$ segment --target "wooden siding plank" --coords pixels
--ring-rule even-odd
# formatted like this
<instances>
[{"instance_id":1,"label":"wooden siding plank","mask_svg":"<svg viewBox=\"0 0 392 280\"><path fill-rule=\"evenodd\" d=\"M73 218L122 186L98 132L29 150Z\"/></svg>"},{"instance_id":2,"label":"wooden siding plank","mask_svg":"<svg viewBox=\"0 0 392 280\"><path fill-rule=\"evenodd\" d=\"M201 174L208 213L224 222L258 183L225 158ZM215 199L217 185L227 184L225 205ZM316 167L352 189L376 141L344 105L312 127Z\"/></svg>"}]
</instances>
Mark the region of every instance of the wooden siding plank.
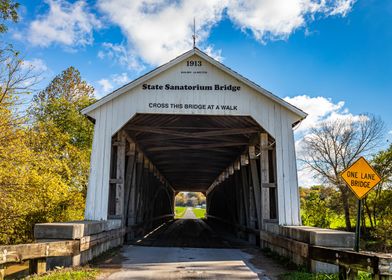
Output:
<instances>
[{"instance_id":1,"label":"wooden siding plank","mask_svg":"<svg viewBox=\"0 0 392 280\"><path fill-rule=\"evenodd\" d=\"M124 191L125 169L125 156L126 142L126 138L123 132L119 131L121 132L118 132L118 140L119 144L117 148L116 177L116 178L119 182L116 183L116 215L122 217L124 216Z\"/></svg>"},{"instance_id":2,"label":"wooden siding plank","mask_svg":"<svg viewBox=\"0 0 392 280\"><path fill-rule=\"evenodd\" d=\"M256 159L255 151L254 150L254 145L253 148L249 150L250 172L252 185L253 193L252 193L255 205L256 218L258 223L258 224L259 229L262 223L261 218L261 204L260 183ZM252 152L250 151L253 150Z\"/></svg>"},{"instance_id":3,"label":"wooden siding plank","mask_svg":"<svg viewBox=\"0 0 392 280\"><path fill-rule=\"evenodd\" d=\"M102 164L102 168L99 172L102 174L101 179L101 183L100 187L101 191L101 198L100 202L101 208L100 214L97 220L107 220L108 210L109 186L109 180L111 152L111 144L112 136L111 132L112 114L113 114L112 107L112 102L108 102L104 108L105 108L104 114L107 116L104 120L104 128L102 132L102 136L101 140L103 144L102 147L103 153Z\"/></svg>"},{"instance_id":4,"label":"wooden siding plank","mask_svg":"<svg viewBox=\"0 0 392 280\"><path fill-rule=\"evenodd\" d=\"M284 146L282 132L281 126L282 127L280 110L276 107L275 114L276 123L275 121L276 131L276 148L277 170L277 183L278 201L279 225L286 225L286 217L285 212L286 214L285 197L285 184L284 175L285 173L283 161L284 161L283 152Z\"/></svg>"},{"instance_id":5,"label":"wooden siding plank","mask_svg":"<svg viewBox=\"0 0 392 280\"><path fill-rule=\"evenodd\" d=\"M292 206L292 199L293 199L291 191L291 182L292 178L290 170L290 156L291 150L290 152L291 147L289 143L290 143L290 138L287 131L290 126L288 122L287 118L285 118L284 114L281 109L282 134L283 156L282 160L284 173L284 193L285 215L285 225L293 225Z\"/></svg>"},{"instance_id":6,"label":"wooden siding plank","mask_svg":"<svg viewBox=\"0 0 392 280\"><path fill-rule=\"evenodd\" d=\"M270 219L270 197L269 192L270 192L269 188L265 188L265 184L269 184L269 169L268 146L268 134L264 133L260 133L260 164L261 190L260 194L261 194L260 201L261 199L261 229L264 229L264 219Z\"/></svg>"}]
</instances>

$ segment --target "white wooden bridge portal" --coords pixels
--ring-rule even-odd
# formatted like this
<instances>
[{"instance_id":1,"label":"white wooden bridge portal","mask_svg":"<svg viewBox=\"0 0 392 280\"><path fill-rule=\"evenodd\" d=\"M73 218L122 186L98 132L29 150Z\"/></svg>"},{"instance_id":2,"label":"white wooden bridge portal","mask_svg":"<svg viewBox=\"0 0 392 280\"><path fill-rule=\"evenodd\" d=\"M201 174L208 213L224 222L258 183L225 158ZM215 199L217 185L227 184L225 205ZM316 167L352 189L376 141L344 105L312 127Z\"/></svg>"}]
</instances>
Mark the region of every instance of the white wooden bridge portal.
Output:
<instances>
[{"instance_id":1,"label":"white wooden bridge portal","mask_svg":"<svg viewBox=\"0 0 392 280\"><path fill-rule=\"evenodd\" d=\"M174 195L180 191L200 191L207 195L207 215L248 228L261 229L265 223L274 223L282 225L300 225L299 202L296 161L293 132L293 127L306 117L305 113L226 67L199 50L195 48L108 95L82 111L95 123L90 176L87 197L85 218L91 220L119 219L129 229L140 224L150 224L173 214Z\"/></svg>"}]
</instances>

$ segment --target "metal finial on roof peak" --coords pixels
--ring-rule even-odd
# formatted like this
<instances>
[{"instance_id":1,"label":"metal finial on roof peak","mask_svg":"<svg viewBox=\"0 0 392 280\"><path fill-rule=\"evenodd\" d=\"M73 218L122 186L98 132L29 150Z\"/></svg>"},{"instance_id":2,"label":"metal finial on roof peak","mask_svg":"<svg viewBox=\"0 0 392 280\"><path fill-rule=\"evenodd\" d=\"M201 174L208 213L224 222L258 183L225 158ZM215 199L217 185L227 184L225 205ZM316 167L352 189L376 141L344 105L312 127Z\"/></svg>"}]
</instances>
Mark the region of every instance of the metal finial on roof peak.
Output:
<instances>
[{"instance_id":1,"label":"metal finial on roof peak","mask_svg":"<svg viewBox=\"0 0 392 280\"><path fill-rule=\"evenodd\" d=\"M193 48L196 48L196 29L195 25L196 26L195 22L195 18L194 16L193 25L193 36L192 34L193 42Z\"/></svg>"}]
</instances>

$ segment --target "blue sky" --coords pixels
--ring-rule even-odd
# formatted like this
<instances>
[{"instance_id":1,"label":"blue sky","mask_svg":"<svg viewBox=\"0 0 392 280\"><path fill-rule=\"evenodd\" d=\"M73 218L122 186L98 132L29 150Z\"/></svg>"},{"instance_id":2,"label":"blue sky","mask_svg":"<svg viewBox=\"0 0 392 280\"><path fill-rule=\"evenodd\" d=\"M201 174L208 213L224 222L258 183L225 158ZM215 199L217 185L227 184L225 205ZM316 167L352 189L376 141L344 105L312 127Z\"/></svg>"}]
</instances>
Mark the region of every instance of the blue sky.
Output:
<instances>
[{"instance_id":1,"label":"blue sky","mask_svg":"<svg viewBox=\"0 0 392 280\"><path fill-rule=\"evenodd\" d=\"M27 62L43 73L44 79L39 87L44 87L54 76L71 65L80 70L83 77L96 88L96 95L100 97L191 48L191 40L193 16L196 20L198 47L251 80L309 113L308 121L296 132L301 136L309 126L322 120L339 116L353 116L363 113L371 113L381 117L386 124L386 142L392 140L392 1L378 0L331 0L327 1L307 0L261 0L257 1L209 0L190 1L148 0L124 0L72 1L60 0L32 1L22 0L20 9L21 19L19 23L11 25L5 39L10 42L25 55Z\"/></svg>"}]
</instances>

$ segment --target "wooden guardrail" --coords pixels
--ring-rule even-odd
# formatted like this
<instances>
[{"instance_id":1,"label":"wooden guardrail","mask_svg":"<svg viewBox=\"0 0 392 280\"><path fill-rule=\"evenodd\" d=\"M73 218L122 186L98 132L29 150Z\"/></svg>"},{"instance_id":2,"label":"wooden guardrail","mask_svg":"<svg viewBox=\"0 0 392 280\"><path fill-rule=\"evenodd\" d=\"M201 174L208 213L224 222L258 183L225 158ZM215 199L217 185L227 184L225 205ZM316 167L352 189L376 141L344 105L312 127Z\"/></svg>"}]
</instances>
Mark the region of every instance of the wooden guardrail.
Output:
<instances>
[{"instance_id":1,"label":"wooden guardrail","mask_svg":"<svg viewBox=\"0 0 392 280\"><path fill-rule=\"evenodd\" d=\"M260 238L271 245L285 249L290 252L307 259L309 263L307 264L310 268L310 261L318 261L335 265L339 267L340 274L343 279L357 279L358 271L362 271L370 273L373 279L382 280L392 280L392 255L380 253L366 252L355 252L351 250L325 247L312 245L265 231L260 231Z\"/></svg>"},{"instance_id":2,"label":"wooden guardrail","mask_svg":"<svg viewBox=\"0 0 392 280\"><path fill-rule=\"evenodd\" d=\"M40 242L27 244L11 245L0 246L0 280L3 280L5 276L5 269L8 265L18 263L25 261L29 261L29 274L41 273L46 272L46 259L50 257L74 257L80 255L81 253L91 249L94 247L119 238L123 237L125 233L125 229L121 228L103 232L89 236L85 236L78 240L51 241L47 242Z\"/></svg>"},{"instance_id":3,"label":"wooden guardrail","mask_svg":"<svg viewBox=\"0 0 392 280\"><path fill-rule=\"evenodd\" d=\"M269 232L252 229L236 224L232 224L222 218L210 215L206 215L208 217L230 225L245 232L256 234L254 233L260 234L260 239L276 247L282 248L295 255L307 260L306 266L311 267L311 261L314 260L339 266L339 269L342 279L357 279L358 270L370 273L373 279L382 280L392 280L392 255L372 252L355 252L351 250L316 246L290 238Z\"/></svg>"},{"instance_id":4,"label":"wooden guardrail","mask_svg":"<svg viewBox=\"0 0 392 280\"><path fill-rule=\"evenodd\" d=\"M94 255L92 254L86 254L89 256L83 256L83 253L87 253L91 249L111 241L123 238L128 231L147 226L156 221L174 218L174 214L168 214L153 218L140 224L132 226L127 229L123 228L119 228L100 232L91 235L83 236L78 239L73 240L51 241L39 242L27 244L11 245L0 246L0 280L4 280L6 267L13 264L29 261L29 274L37 274L46 272L47 268L47 258L56 257L76 257L72 261L72 265L78 265L87 261ZM108 246L103 246L102 250L107 250ZM97 249L93 251L96 253Z\"/></svg>"}]
</instances>

